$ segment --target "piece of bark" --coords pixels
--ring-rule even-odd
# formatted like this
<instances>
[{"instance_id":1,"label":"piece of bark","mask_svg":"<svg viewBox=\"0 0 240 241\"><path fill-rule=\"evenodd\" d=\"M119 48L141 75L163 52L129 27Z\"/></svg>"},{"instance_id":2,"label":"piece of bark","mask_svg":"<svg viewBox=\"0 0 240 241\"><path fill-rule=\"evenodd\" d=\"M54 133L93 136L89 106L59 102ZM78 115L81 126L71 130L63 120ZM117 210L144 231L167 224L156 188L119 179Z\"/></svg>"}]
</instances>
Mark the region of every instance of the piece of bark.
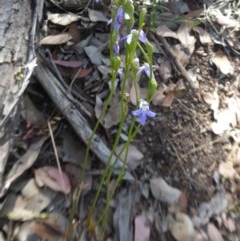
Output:
<instances>
[{"instance_id":1,"label":"piece of bark","mask_svg":"<svg viewBox=\"0 0 240 241\"><path fill-rule=\"evenodd\" d=\"M7 143L11 144L8 150L4 149L5 151L1 153L0 162L1 167L0 178L0 190L2 185L2 177L7 160L7 158L1 158L8 156L12 146L12 134L18 124L19 118L18 119L19 113L17 110L18 104L22 94L26 88L35 65L34 63L36 60L34 52L35 34L38 22L42 14L43 0L23 0L19 1L13 0L2 0L0 6L0 26L0 71L1 75L0 90L0 149L3 150L3 146Z\"/></svg>"},{"instance_id":2,"label":"piece of bark","mask_svg":"<svg viewBox=\"0 0 240 241\"><path fill-rule=\"evenodd\" d=\"M52 100L56 105L68 121L85 144L88 144L89 139L91 136L93 131L89 125L88 121L82 114L79 110L81 107L81 103L77 106L75 101L72 96L62 85L51 71L48 66L49 65L44 64L44 58L39 55L38 61L38 65L35 70L36 79L37 78ZM107 165L113 165L116 161L115 167L115 173L118 173L123 166L123 161L119 158L116 162L117 156L113 155L109 163L107 163L111 152L104 142L101 140L99 136L95 134L92 140L92 143L90 147L91 151L103 162ZM126 170L125 175L125 179L134 180L133 176Z\"/></svg>"}]
</instances>

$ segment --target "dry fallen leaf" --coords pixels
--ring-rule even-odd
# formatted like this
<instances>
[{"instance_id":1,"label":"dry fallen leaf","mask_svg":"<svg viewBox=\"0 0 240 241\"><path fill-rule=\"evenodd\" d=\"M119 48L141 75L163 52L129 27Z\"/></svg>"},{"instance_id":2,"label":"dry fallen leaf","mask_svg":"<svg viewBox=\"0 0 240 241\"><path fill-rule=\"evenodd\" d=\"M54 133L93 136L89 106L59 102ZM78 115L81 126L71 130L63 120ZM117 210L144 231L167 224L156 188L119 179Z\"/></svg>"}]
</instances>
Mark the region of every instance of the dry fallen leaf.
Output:
<instances>
[{"instance_id":1,"label":"dry fallen leaf","mask_svg":"<svg viewBox=\"0 0 240 241\"><path fill-rule=\"evenodd\" d=\"M140 160L144 157L143 155L134 145L130 144L128 150L128 152L126 160L127 166L128 166L130 170L134 170L141 162ZM124 144L122 144L116 148L116 154L118 155L121 151L124 146ZM121 159L124 160L126 154L126 150L124 150L122 154L120 156Z\"/></svg>"},{"instance_id":2,"label":"dry fallen leaf","mask_svg":"<svg viewBox=\"0 0 240 241\"><path fill-rule=\"evenodd\" d=\"M148 218L144 214L138 215L140 216L135 217L135 221L134 236L134 241L149 241L150 239L150 227Z\"/></svg>"},{"instance_id":3,"label":"dry fallen leaf","mask_svg":"<svg viewBox=\"0 0 240 241\"><path fill-rule=\"evenodd\" d=\"M75 71L72 75L73 78L83 78L87 76L92 72L93 68L89 68L87 69L82 69Z\"/></svg>"},{"instance_id":4,"label":"dry fallen leaf","mask_svg":"<svg viewBox=\"0 0 240 241\"><path fill-rule=\"evenodd\" d=\"M211 223L210 222L207 226L207 232L209 239L209 241L224 241L224 240L221 234L217 228Z\"/></svg>"},{"instance_id":5,"label":"dry fallen leaf","mask_svg":"<svg viewBox=\"0 0 240 241\"><path fill-rule=\"evenodd\" d=\"M213 196L209 202L205 202L201 204L198 208L198 216L193 216L192 218L192 222L193 222L195 227L199 227L208 223L210 218L214 215L218 215L226 209L228 204L227 196L226 196L225 192L221 191L223 192L219 192Z\"/></svg>"},{"instance_id":6,"label":"dry fallen leaf","mask_svg":"<svg viewBox=\"0 0 240 241\"><path fill-rule=\"evenodd\" d=\"M167 184L163 178L159 177L160 178L152 178L150 181L150 185L151 191L154 197L160 201L168 204L172 204L177 202L181 194L181 191Z\"/></svg>"},{"instance_id":7,"label":"dry fallen leaf","mask_svg":"<svg viewBox=\"0 0 240 241\"><path fill-rule=\"evenodd\" d=\"M7 176L5 177L5 181L3 186L2 191L0 194L0 198L5 193L14 181L18 178L27 170L32 166L37 159L38 156L41 150L41 148L43 144L46 139L46 137L44 137L37 142L32 144L28 149L24 155L17 161L15 162Z\"/></svg>"},{"instance_id":8,"label":"dry fallen leaf","mask_svg":"<svg viewBox=\"0 0 240 241\"><path fill-rule=\"evenodd\" d=\"M159 106L170 107L172 104L174 100L174 93L176 85L177 84L169 84L169 86L168 86L164 84L160 84L157 90L154 95L153 100L153 104Z\"/></svg>"},{"instance_id":9,"label":"dry fallen leaf","mask_svg":"<svg viewBox=\"0 0 240 241\"><path fill-rule=\"evenodd\" d=\"M115 95L112 100L111 105L107 112L104 116L102 121L101 122L106 129L110 128L115 125L116 125L120 122L121 118L121 111L120 100L118 96L116 95Z\"/></svg>"},{"instance_id":10,"label":"dry fallen leaf","mask_svg":"<svg viewBox=\"0 0 240 241\"><path fill-rule=\"evenodd\" d=\"M104 64L103 59L104 57L103 56L100 49L94 46L86 46L88 47L84 47L84 49L87 55L92 63L93 64L97 65L97 66L102 64L103 62Z\"/></svg>"},{"instance_id":11,"label":"dry fallen leaf","mask_svg":"<svg viewBox=\"0 0 240 241\"><path fill-rule=\"evenodd\" d=\"M83 65L83 61L77 60L71 60L67 61L61 60L54 60L54 63L61 66L65 67L78 68L82 66Z\"/></svg>"},{"instance_id":12,"label":"dry fallen leaf","mask_svg":"<svg viewBox=\"0 0 240 241\"><path fill-rule=\"evenodd\" d=\"M213 122L211 126L212 130L215 134L220 135L224 133L226 131L230 129L231 129L231 125L234 126L236 125L236 116L234 112L229 110L230 109L223 109L225 110L220 110L215 116L216 122Z\"/></svg>"},{"instance_id":13,"label":"dry fallen leaf","mask_svg":"<svg viewBox=\"0 0 240 241\"><path fill-rule=\"evenodd\" d=\"M64 26L66 26L72 23L73 22L74 22L78 21L81 17L75 14L71 13L62 13L64 14L54 13L48 12L47 15L47 19L53 23L56 24Z\"/></svg>"},{"instance_id":14,"label":"dry fallen leaf","mask_svg":"<svg viewBox=\"0 0 240 241\"><path fill-rule=\"evenodd\" d=\"M233 162L229 161L230 162L221 162L219 166L219 173L225 178L227 178L232 179L238 175L236 171L233 166Z\"/></svg>"},{"instance_id":15,"label":"dry fallen leaf","mask_svg":"<svg viewBox=\"0 0 240 241\"><path fill-rule=\"evenodd\" d=\"M31 240L35 240L58 241L62 241L66 240L64 233L60 230L58 226L51 224L39 221L33 221L29 222L26 222L21 225L19 229L18 228L14 234L14 238L17 240L27 240L25 241Z\"/></svg>"},{"instance_id":16,"label":"dry fallen leaf","mask_svg":"<svg viewBox=\"0 0 240 241\"><path fill-rule=\"evenodd\" d=\"M173 31L170 29L165 25L159 25L156 30L157 35L158 35L162 37L169 37L173 38L178 39L178 35Z\"/></svg>"},{"instance_id":17,"label":"dry fallen leaf","mask_svg":"<svg viewBox=\"0 0 240 241\"><path fill-rule=\"evenodd\" d=\"M182 23L178 29L177 34L178 38L184 47L187 47L189 50L189 54L190 56L193 52L195 47L195 43L196 41L195 37L190 34L192 28L189 24L183 23L183 25Z\"/></svg>"},{"instance_id":18,"label":"dry fallen leaf","mask_svg":"<svg viewBox=\"0 0 240 241\"><path fill-rule=\"evenodd\" d=\"M185 48L180 44L178 44L172 47L172 48L174 56L184 67L189 63L189 60L191 56L191 52L186 50L186 48Z\"/></svg>"},{"instance_id":19,"label":"dry fallen leaf","mask_svg":"<svg viewBox=\"0 0 240 241\"><path fill-rule=\"evenodd\" d=\"M92 10L93 9L88 8L89 19L93 22L107 22L110 20L102 13L104 12L100 11Z\"/></svg>"},{"instance_id":20,"label":"dry fallen leaf","mask_svg":"<svg viewBox=\"0 0 240 241\"><path fill-rule=\"evenodd\" d=\"M206 30L201 27L197 27L199 26L193 28L193 30L197 32L199 36L200 42L203 44L211 44L212 42L211 38L209 34Z\"/></svg>"},{"instance_id":21,"label":"dry fallen leaf","mask_svg":"<svg viewBox=\"0 0 240 241\"><path fill-rule=\"evenodd\" d=\"M192 221L191 220L186 214L179 212L178 213L171 215L168 216L168 224L169 230L174 238L178 241L192 241L192 240L194 236L195 232Z\"/></svg>"},{"instance_id":22,"label":"dry fallen leaf","mask_svg":"<svg viewBox=\"0 0 240 241\"><path fill-rule=\"evenodd\" d=\"M219 51L217 52L212 56L210 61L212 61L221 72L226 75L231 74L231 76L234 72L234 67L230 61L228 59L222 52Z\"/></svg>"},{"instance_id":23,"label":"dry fallen leaf","mask_svg":"<svg viewBox=\"0 0 240 241\"><path fill-rule=\"evenodd\" d=\"M76 23L71 23L69 26L69 33L71 34L73 42L76 44L77 42L78 44L81 38L80 31L78 27L78 24Z\"/></svg>"},{"instance_id":24,"label":"dry fallen leaf","mask_svg":"<svg viewBox=\"0 0 240 241\"><path fill-rule=\"evenodd\" d=\"M72 37L70 33L59 33L61 34L51 35L50 35L44 38L40 41L40 45L58 45L66 43L72 39Z\"/></svg>"},{"instance_id":25,"label":"dry fallen leaf","mask_svg":"<svg viewBox=\"0 0 240 241\"><path fill-rule=\"evenodd\" d=\"M50 166L44 166L44 167L34 170L35 178L37 185L40 187L46 186L50 188L55 191L64 193L65 194L69 194L71 190L70 182L68 176L63 172L60 173L58 169L56 167Z\"/></svg>"},{"instance_id":26,"label":"dry fallen leaf","mask_svg":"<svg viewBox=\"0 0 240 241\"><path fill-rule=\"evenodd\" d=\"M172 77L172 67L170 61L166 58L163 57L160 61L159 65L159 69L158 70L160 75L164 82L168 80Z\"/></svg>"}]
</instances>

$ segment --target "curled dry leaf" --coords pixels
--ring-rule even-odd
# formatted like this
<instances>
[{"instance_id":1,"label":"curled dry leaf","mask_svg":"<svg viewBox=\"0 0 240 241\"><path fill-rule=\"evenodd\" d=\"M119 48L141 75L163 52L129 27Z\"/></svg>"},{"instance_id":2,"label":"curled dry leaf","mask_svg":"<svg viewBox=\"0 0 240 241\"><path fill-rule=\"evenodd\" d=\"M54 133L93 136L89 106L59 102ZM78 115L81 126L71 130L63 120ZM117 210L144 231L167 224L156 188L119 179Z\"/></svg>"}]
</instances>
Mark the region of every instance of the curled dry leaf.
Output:
<instances>
[{"instance_id":1,"label":"curled dry leaf","mask_svg":"<svg viewBox=\"0 0 240 241\"><path fill-rule=\"evenodd\" d=\"M50 35L44 38L40 41L40 45L57 45L66 43L72 39L72 37L70 33L59 33L61 34L51 35Z\"/></svg>"},{"instance_id":2,"label":"curled dry leaf","mask_svg":"<svg viewBox=\"0 0 240 241\"><path fill-rule=\"evenodd\" d=\"M160 106L169 107L171 106L174 100L174 91L176 86L175 84L171 84L168 86L164 85L166 84L163 84L159 85L158 89L155 93L153 99L153 104L156 105Z\"/></svg>"},{"instance_id":3,"label":"curled dry leaf","mask_svg":"<svg viewBox=\"0 0 240 241\"><path fill-rule=\"evenodd\" d=\"M209 240L210 241L224 241L224 240L221 234L217 228L211 223L210 222L207 226L207 232Z\"/></svg>"},{"instance_id":4,"label":"curled dry leaf","mask_svg":"<svg viewBox=\"0 0 240 241\"><path fill-rule=\"evenodd\" d=\"M81 17L75 14L71 13L63 13L65 14L54 13L48 12L47 15L47 19L53 23L56 24L64 26L66 26L74 22L78 21Z\"/></svg>"},{"instance_id":5,"label":"curled dry leaf","mask_svg":"<svg viewBox=\"0 0 240 241\"><path fill-rule=\"evenodd\" d=\"M197 27L199 26L193 28L193 30L197 32L199 36L200 42L203 44L208 44L212 43L211 37L210 36L208 32L201 27Z\"/></svg>"},{"instance_id":6,"label":"curled dry leaf","mask_svg":"<svg viewBox=\"0 0 240 241\"><path fill-rule=\"evenodd\" d=\"M196 41L195 37L190 34L192 28L189 24L183 23L183 25L182 23L178 29L177 34L178 38L183 45L183 46L188 48L190 53L189 54L190 56L193 52L195 47L195 43Z\"/></svg>"},{"instance_id":7,"label":"curled dry leaf","mask_svg":"<svg viewBox=\"0 0 240 241\"><path fill-rule=\"evenodd\" d=\"M230 109L225 109L220 111L219 111L217 115L215 115L216 122L213 122L211 126L212 130L215 134L220 135L224 133L224 131L225 131L229 130L231 125L234 126L236 125L236 116L234 112L229 110Z\"/></svg>"},{"instance_id":8,"label":"curled dry leaf","mask_svg":"<svg viewBox=\"0 0 240 241\"><path fill-rule=\"evenodd\" d=\"M164 37L169 37L173 38L178 39L178 35L173 31L170 29L165 25L159 25L156 30L157 35Z\"/></svg>"},{"instance_id":9,"label":"curled dry leaf","mask_svg":"<svg viewBox=\"0 0 240 241\"><path fill-rule=\"evenodd\" d=\"M143 214L138 216L135 219L135 224L134 241L148 241L150 238L150 227L148 218L146 217L147 216Z\"/></svg>"},{"instance_id":10,"label":"curled dry leaf","mask_svg":"<svg viewBox=\"0 0 240 241\"><path fill-rule=\"evenodd\" d=\"M181 191L167 184L163 178L159 177L160 178L152 178L150 181L150 185L151 191L154 197L160 201L168 204L172 204L177 202L181 194Z\"/></svg>"},{"instance_id":11,"label":"curled dry leaf","mask_svg":"<svg viewBox=\"0 0 240 241\"><path fill-rule=\"evenodd\" d=\"M159 65L159 69L158 70L160 75L163 80L164 81L165 81L169 80L172 76L172 67L170 61L166 58L162 58L160 61Z\"/></svg>"},{"instance_id":12,"label":"curled dry leaf","mask_svg":"<svg viewBox=\"0 0 240 241\"><path fill-rule=\"evenodd\" d=\"M128 166L130 170L134 170L141 162L139 161L144 157L143 155L135 146L130 144L128 150L128 152L126 160L127 166ZM116 154L118 155L121 151L124 146L124 144L122 144L116 148ZM124 150L122 154L120 156L123 161L124 159L126 154L126 150Z\"/></svg>"},{"instance_id":13,"label":"curled dry leaf","mask_svg":"<svg viewBox=\"0 0 240 241\"><path fill-rule=\"evenodd\" d=\"M234 72L234 67L230 61L228 59L222 52L219 51L212 55L211 60L222 73L226 75L231 74L231 76Z\"/></svg>"},{"instance_id":14,"label":"curled dry leaf","mask_svg":"<svg viewBox=\"0 0 240 241\"><path fill-rule=\"evenodd\" d=\"M233 166L233 162L229 161L230 162L224 162L220 163L219 168L219 173L225 178L233 179L234 177L238 176L238 175L236 171Z\"/></svg>"},{"instance_id":15,"label":"curled dry leaf","mask_svg":"<svg viewBox=\"0 0 240 241\"><path fill-rule=\"evenodd\" d=\"M168 216L168 224L169 230L174 238L178 241L192 241L192 240L194 236L195 232L192 221L191 220L186 214L179 212L178 213L171 215Z\"/></svg>"},{"instance_id":16,"label":"curled dry leaf","mask_svg":"<svg viewBox=\"0 0 240 241\"><path fill-rule=\"evenodd\" d=\"M68 176L63 172L60 173L58 169L56 167L50 166L44 166L44 167L37 169L34 172L35 176L35 180L38 186L41 187L46 186L50 188L55 191L64 193L65 194L69 194L71 190L70 182Z\"/></svg>"}]
</instances>

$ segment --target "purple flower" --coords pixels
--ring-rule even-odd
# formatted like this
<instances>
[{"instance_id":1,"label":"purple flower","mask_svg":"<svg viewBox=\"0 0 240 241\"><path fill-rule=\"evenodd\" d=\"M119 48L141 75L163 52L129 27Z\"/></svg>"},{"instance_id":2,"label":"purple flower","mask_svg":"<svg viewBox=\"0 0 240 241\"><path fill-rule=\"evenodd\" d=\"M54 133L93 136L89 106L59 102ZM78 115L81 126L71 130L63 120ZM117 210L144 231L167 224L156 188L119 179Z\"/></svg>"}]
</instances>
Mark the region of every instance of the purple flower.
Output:
<instances>
[{"instance_id":1,"label":"purple flower","mask_svg":"<svg viewBox=\"0 0 240 241\"><path fill-rule=\"evenodd\" d=\"M114 22L114 25L113 26L115 30L119 31L121 27L124 20L124 16L125 14L122 6L121 5L118 9Z\"/></svg>"},{"instance_id":2,"label":"purple flower","mask_svg":"<svg viewBox=\"0 0 240 241\"><path fill-rule=\"evenodd\" d=\"M128 44L130 44L132 40L133 34L138 34L138 30L134 29L130 31L132 32L124 38L128 39L126 40ZM140 30L139 36L138 37L139 41L143 42L144 43L148 42L148 40L143 30Z\"/></svg>"},{"instance_id":3,"label":"purple flower","mask_svg":"<svg viewBox=\"0 0 240 241\"><path fill-rule=\"evenodd\" d=\"M137 110L132 111L132 114L135 116L137 116L138 120L139 121L141 125L145 125L146 123L147 117L151 117L152 118L156 116L156 113L153 112L149 110L149 103L146 101L141 99L140 102L139 109Z\"/></svg>"},{"instance_id":4,"label":"purple flower","mask_svg":"<svg viewBox=\"0 0 240 241\"><path fill-rule=\"evenodd\" d=\"M150 78L150 69L149 64L144 64L143 66L139 67L139 69L137 73L138 76L140 74L144 71L146 75ZM154 77L154 75L152 72L152 77Z\"/></svg>"},{"instance_id":5,"label":"purple flower","mask_svg":"<svg viewBox=\"0 0 240 241\"><path fill-rule=\"evenodd\" d=\"M120 50L119 41L120 41L120 37L118 36L116 41L114 45L114 52L118 54L119 54Z\"/></svg>"},{"instance_id":6,"label":"purple flower","mask_svg":"<svg viewBox=\"0 0 240 241\"><path fill-rule=\"evenodd\" d=\"M96 4L97 3L101 0L95 0Z\"/></svg>"}]
</instances>

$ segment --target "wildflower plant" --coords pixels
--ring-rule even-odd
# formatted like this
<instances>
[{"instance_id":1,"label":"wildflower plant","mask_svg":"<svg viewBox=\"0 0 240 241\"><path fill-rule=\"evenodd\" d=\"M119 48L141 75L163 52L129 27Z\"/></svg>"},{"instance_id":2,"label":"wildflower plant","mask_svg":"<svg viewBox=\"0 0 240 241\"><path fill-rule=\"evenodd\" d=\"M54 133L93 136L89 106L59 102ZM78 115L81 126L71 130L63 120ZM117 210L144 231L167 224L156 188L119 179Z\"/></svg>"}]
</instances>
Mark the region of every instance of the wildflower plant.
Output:
<instances>
[{"instance_id":1,"label":"wildflower plant","mask_svg":"<svg viewBox=\"0 0 240 241\"><path fill-rule=\"evenodd\" d=\"M94 211L96 207L100 192L105 184L107 190L106 205L95 225L100 227L103 235L103 228L108 218L108 213L111 200L119 184L123 179L125 175L126 161L129 146L139 131L141 127L147 124L147 118L153 118L157 115L150 110L149 106L152 98L157 87L156 81L154 77L152 66L152 58L153 48L146 35L143 29L146 10L144 9L140 12L138 23L138 28L135 27L134 12L134 7L131 0L119 0L113 8L112 14L112 18L109 22L111 25L110 42L109 46L110 50L111 74L111 84L108 97L103 107L99 118L96 124L88 143L83 165L83 169L81 175L81 182L86 168L90 148L92 140L98 128L99 124L107 109L115 93L115 82L120 71L123 75L122 81L120 85L120 100L121 118L120 122L106 167L104 171L96 194L92 204L91 204L86 222L88 227L92 226L92 219ZM148 77L148 95L146 100L137 100L138 105L138 109L132 111L128 111L130 104L126 98L125 87L130 76L138 99L137 86L138 86L137 82L139 75L144 71ZM123 130L123 126L128 115L132 115L132 121L130 124L128 131L128 139L120 152L116 157L114 161L113 158L116 148L119 144L121 134ZM116 180L110 192L110 182L115 170L115 166L123 152L125 153L122 169L118 173ZM139 49L144 59L144 63L141 67L139 61L136 57L136 50ZM123 70L120 68L123 64L119 55L120 51L124 53L125 58ZM121 31L124 26L127 29L127 33L123 36ZM75 201L77 202L80 197L80 191L79 191ZM119 42L123 43L123 49L120 49ZM76 203L74 202L75 210L72 211L72 216L76 210ZM71 226L68 231L68 236L71 232ZM99 238L102 240L103 236Z\"/></svg>"}]
</instances>

